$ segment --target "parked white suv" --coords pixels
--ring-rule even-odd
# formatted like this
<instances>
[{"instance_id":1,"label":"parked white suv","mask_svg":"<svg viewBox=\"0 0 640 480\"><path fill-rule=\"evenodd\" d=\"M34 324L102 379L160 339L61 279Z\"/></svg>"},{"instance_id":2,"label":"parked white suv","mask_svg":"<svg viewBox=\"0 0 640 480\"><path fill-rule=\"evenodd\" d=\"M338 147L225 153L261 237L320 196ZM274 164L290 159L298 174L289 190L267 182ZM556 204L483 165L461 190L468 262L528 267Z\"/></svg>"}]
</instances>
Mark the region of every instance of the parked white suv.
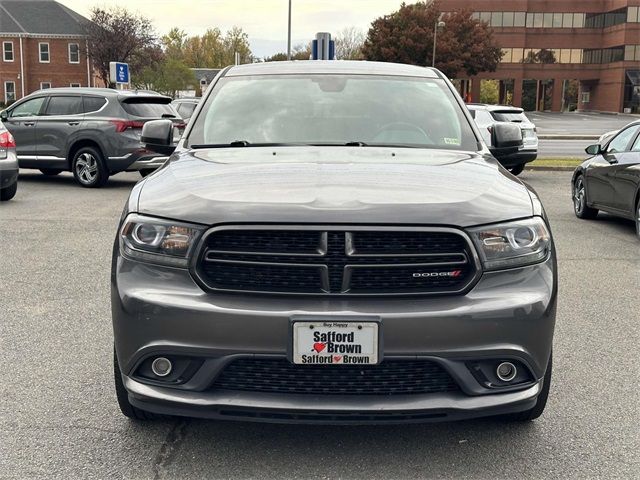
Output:
<instances>
[{"instance_id":1,"label":"parked white suv","mask_svg":"<svg viewBox=\"0 0 640 480\"><path fill-rule=\"evenodd\" d=\"M523 171L525 164L537 159L538 145L538 139L535 126L525 115L523 109L517 107L498 105L476 104L468 104L467 106L476 122L487 145L491 148L491 131L494 124L501 122L513 122L518 123L521 129L523 137L523 148L518 152L512 155L506 157L500 158L500 162L515 175L519 174Z\"/></svg>"}]
</instances>

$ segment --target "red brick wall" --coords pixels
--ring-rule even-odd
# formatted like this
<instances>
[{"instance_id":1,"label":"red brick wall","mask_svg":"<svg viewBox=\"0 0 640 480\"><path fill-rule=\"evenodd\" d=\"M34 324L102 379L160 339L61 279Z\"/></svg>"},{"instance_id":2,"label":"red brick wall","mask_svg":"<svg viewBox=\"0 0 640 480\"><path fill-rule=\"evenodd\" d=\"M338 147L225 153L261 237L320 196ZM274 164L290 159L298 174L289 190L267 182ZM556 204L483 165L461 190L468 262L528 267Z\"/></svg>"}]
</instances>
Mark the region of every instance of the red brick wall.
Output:
<instances>
[{"instance_id":1,"label":"red brick wall","mask_svg":"<svg viewBox=\"0 0 640 480\"><path fill-rule=\"evenodd\" d=\"M71 83L78 83L84 87L88 86L86 46L84 39L38 38L23 38L24 72L25 95L40 89L41 82L50 82L52 87L69 87ZM15 81L18 98L22 98L20 72L20 39L16 37L0 37L0 49L3 41L13 41L14 47L14 62L4 62L0 50L0 103L5 99L4 81ZM69 43L78 43L80 52L80 63L69 63L69 53L68 48ZM50 63L39 63L39 43L49 43Z\"/></svg>"}]
</instances>

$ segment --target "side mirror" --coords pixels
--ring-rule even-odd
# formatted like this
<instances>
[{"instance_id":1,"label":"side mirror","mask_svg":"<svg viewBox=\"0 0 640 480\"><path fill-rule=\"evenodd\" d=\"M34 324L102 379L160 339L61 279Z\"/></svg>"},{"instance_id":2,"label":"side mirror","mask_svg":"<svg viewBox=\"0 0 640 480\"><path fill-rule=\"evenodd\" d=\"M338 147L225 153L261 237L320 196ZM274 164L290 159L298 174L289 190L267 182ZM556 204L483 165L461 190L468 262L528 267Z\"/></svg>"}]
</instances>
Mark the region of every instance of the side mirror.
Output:
<instances>
[{"instance_id":1,"label":"side mirror","mask_svg":"<svg viewBox=\"0 0 640 480\"><path fill-rule=\"evenodd\" d=\"M590 155L597 155L601 153L602 153L602 148L600 144L595 144L588 146L585 150L586 153Z\"/></svg>"},{"instance_id":2,"label":"side mirror","mask_svg":"<svg viewBox=\"0 0 640 480\"><path fill-rule=\"evenodd\" d=\"M492 126L491 137L491 141L492 145L490 149L493 156L498 159L517 153L523 146L523 139L520 127L511 123L497 123Z\"/></svg>"},{"instance_id":3,"label":"side mirror","mask_svg":"<svg viewBox=\"0 0 640 480\"><path fill-rule=\"evenodd\" d=\"M4 122L8 120L8 112L5 110L4 110L0 112L0 121Z\"/></svg>"},{"instance_id":4,"label":"side mirror","mask_svg":"<svg viewBox=\"0 0 640 480\"><path fill-rule=\"evenodd\" d=\"M170 155L175 150L175 146L172 145L173 139L173 122L170 120L153 120L145 123L142 130L141 142L145 144L146 148L157 153L165 155Z\"/></svg>"}]
</instances>

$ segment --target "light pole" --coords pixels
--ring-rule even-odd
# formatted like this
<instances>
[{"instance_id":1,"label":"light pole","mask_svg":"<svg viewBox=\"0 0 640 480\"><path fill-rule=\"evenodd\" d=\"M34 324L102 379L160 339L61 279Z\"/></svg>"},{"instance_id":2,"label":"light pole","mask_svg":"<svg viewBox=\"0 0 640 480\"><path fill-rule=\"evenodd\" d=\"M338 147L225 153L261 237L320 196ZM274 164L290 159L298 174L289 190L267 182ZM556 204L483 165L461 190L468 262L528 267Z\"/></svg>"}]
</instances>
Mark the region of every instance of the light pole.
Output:
<instances>
[{"instance_id":1,"label":"light pole","mask_svg":"<svg viewBox=\"0 0 640 480\"><path fill-rule=\"evenodd\" d=\"M445 27L446 23L442 21L436 21L434 27L434 41L433 46L432 63L432 67L435 67L436 50L437 42L437 35L438 29L441 29Z\"/></svg>"},{"instance_id":2,"label":"light pole","mask_svg":"<svg viewBox=\"0 0 640 480\"><path fill-rule=\"evenodd\" d=\"M292 11L292 0L289 0L288 15L288 40L287 55L287 59L291 61L291 33Z\"/></svg>"}]
</instances>

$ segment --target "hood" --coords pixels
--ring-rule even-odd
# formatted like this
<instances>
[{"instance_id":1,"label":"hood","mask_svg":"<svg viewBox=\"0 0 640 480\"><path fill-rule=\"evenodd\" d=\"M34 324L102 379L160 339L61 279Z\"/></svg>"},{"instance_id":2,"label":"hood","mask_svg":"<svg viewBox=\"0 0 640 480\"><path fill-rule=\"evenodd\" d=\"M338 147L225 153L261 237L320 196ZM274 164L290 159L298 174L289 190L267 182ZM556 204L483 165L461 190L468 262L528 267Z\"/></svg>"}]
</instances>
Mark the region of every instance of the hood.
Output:
<instances>
[{"instance_id":1,"label":"hood","mask_svg":"<svg viewBox=\"0 0 640 480\"><path fill-rule=\"evenodd\" d=\"M225 223L251 223L438 224L464 227L525 217L533 215L531 198L525 186L499 166L493 158L474 154L448 151L404 148L397 149L365 147L289 147L269 148L246 147L181 152L174 154L164 167L145 179L139 189L138 213L209 225Z\"/></svg>"}]
</instances>

